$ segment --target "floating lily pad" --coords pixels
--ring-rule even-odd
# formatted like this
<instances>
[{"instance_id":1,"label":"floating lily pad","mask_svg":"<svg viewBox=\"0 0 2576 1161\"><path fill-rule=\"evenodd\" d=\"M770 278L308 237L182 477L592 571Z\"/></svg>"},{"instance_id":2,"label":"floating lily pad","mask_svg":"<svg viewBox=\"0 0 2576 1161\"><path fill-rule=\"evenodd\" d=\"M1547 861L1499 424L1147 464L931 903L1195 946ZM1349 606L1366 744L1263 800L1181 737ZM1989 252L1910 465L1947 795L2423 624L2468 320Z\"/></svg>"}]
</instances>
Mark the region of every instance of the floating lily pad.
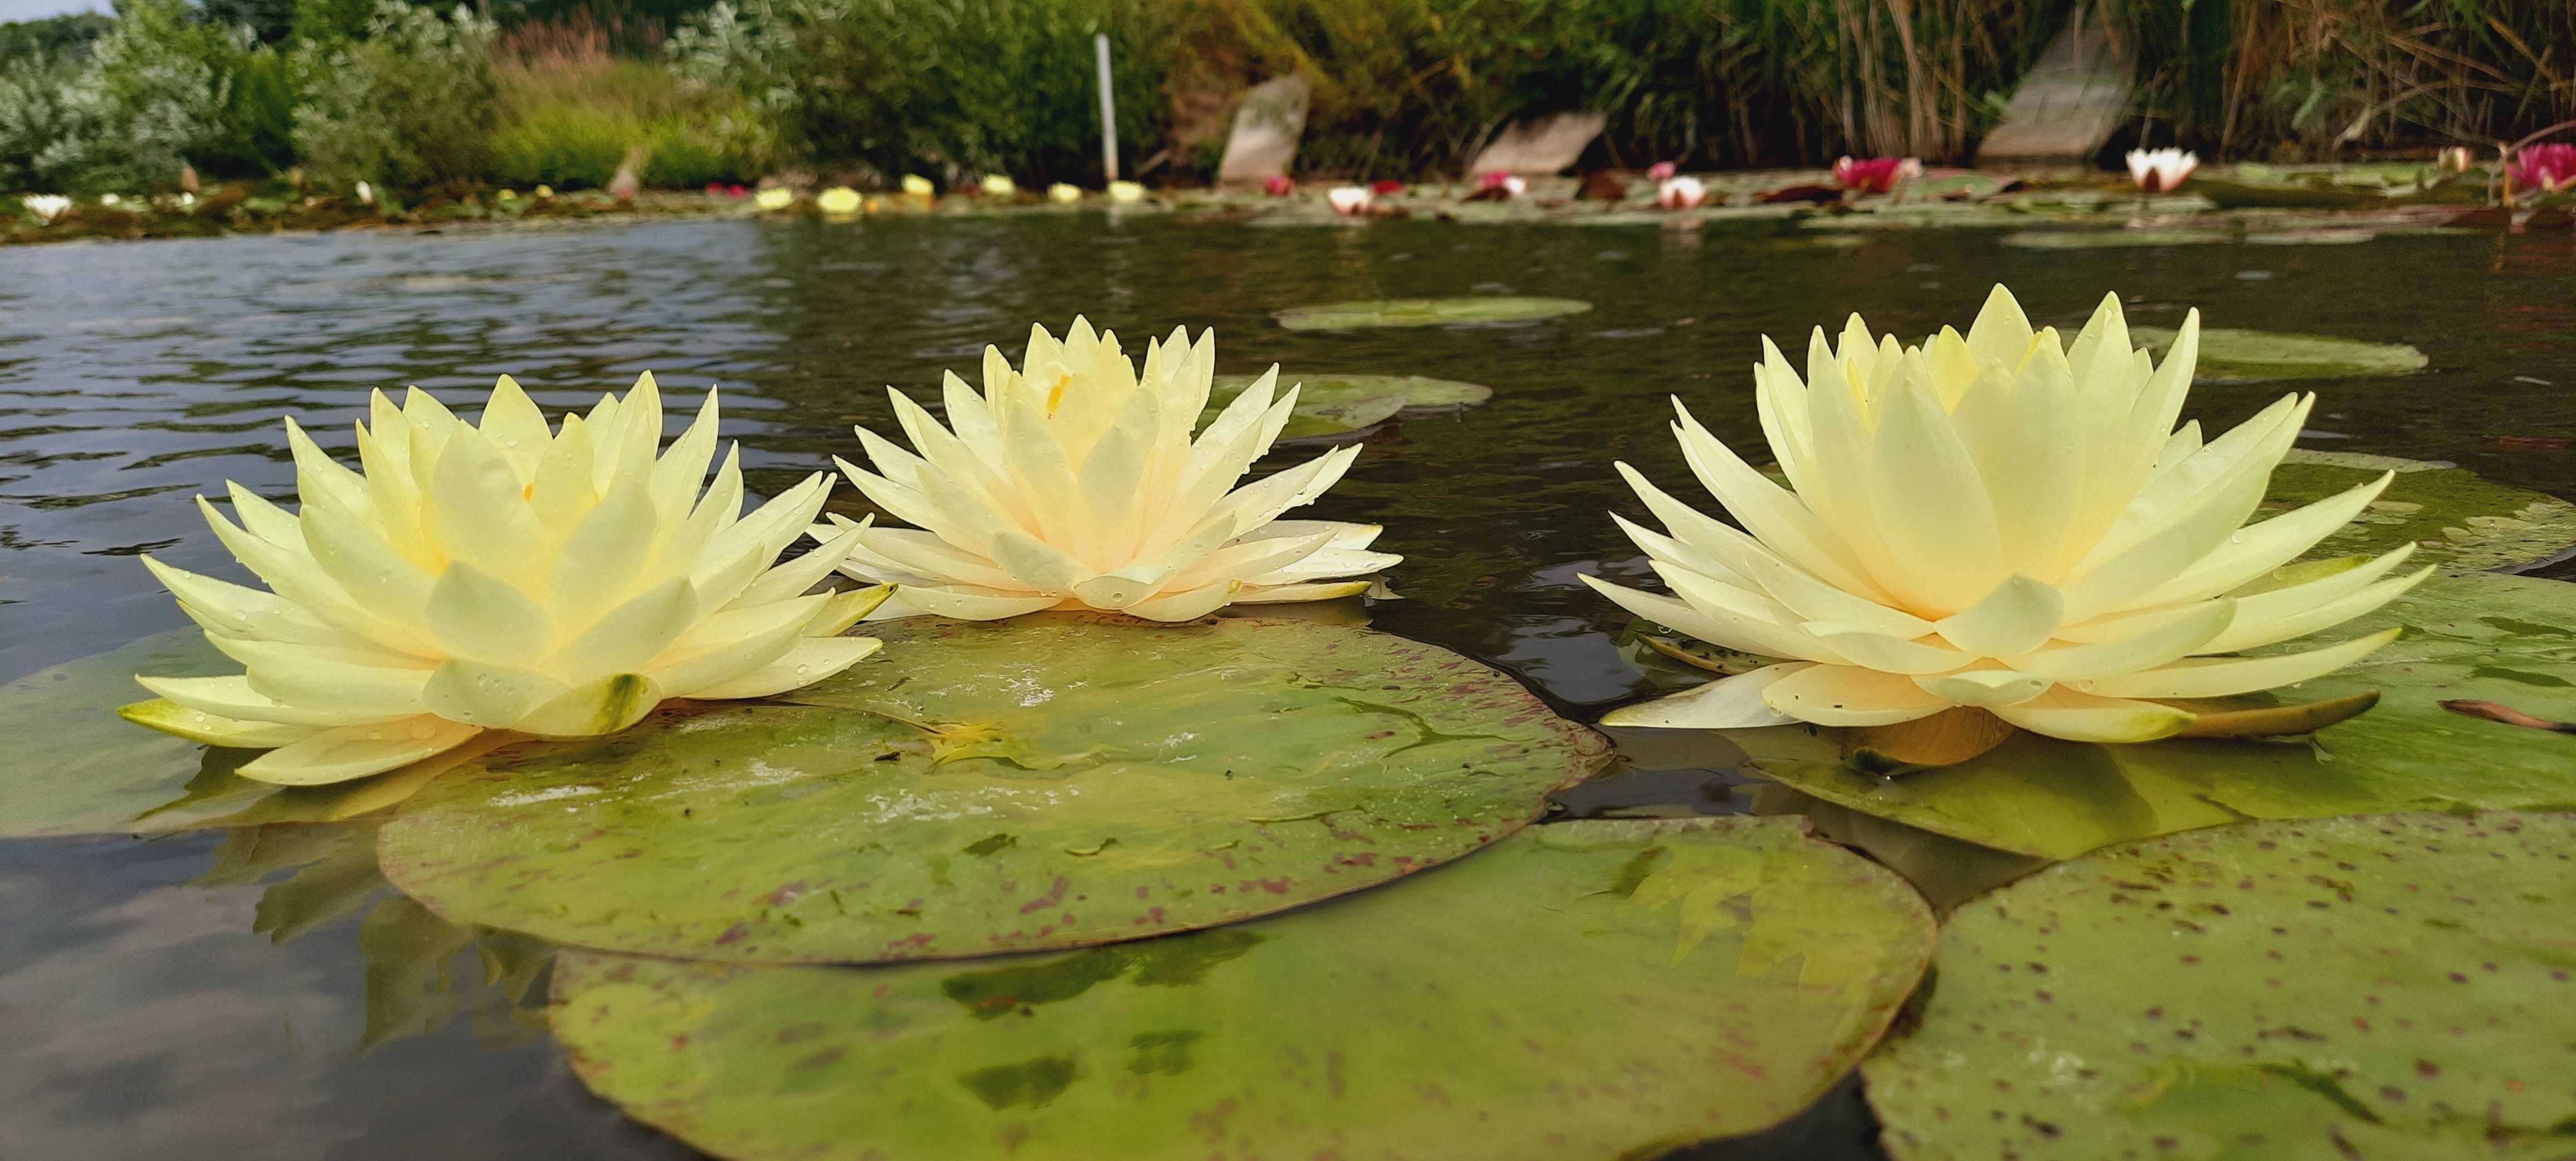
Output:
<instances>
[{"instance_id":1,"label":"floating lily pad","mask_svg":"<svg viewBox=\"0 0 2576 1161\"><path fill-rule=\"evenodd\" d=\"M2461 468L2389 457L2313 452L2295 448L2274 472L2263 509L2266 514L2282 512L2348 489L2393 469L2397 474L2387 489L2355 520L2324 539L2309 555L2313 558L2380 553L2412 540L2420 546L2414 560L2455 569L2517 569L2562 559L2576 544L2576 503L2491 481Z\"/></svg>"},{"instance_id":2,"label":"floating lily pad","mask_svg":"<svg viewBox=\"0 0 2576 1161\"><path fill-rule=\"evenodd\" d=\"M191 629L154 635L106 653L67 662L0 687L0 771L0 837L165 832L195 828L334 820L356 816L399 802L431 776L470 754L454 752L376 777L332 786L289 788L243 778L232 773L258 751L211 748L118 718L117 707L144 695L133 675L201 676L240 670ZM475 748L488 748L504 739L493 737Z\"/></svg>"},{"instance_id":3,"label":"floating lily pad","mask_svg":"<svg viewBox=\"0 0 2576 1161\"><path fill-rule=\"evenodd\" d=\"M2225 243L2234 240L2228 231L2216 229L2174 228L2170 229L2106 229L2027 231L2010 234L2001 240L2004 244L2026 249L2065 250L2119 248L2151 248Z\"/></svg>"},{"instance_id":4,"label":"floating lily pad","mask_svg":"<svg viewBox=\"0 0 2576 1161\"><path fill-rule=\"evenodd\" d=\"M1017 1161L1194 1161L1211 1156L1547 1159L1651 1156L1691 1141L1764 1129L1811 1103L1876 1039L1918 976L1933 938L1929 913L1892 874L1783 820L1581 821L1532 829L1443 872L1322 907L1226 928L1046 957L866 968L743 967L571 951L556 968L554 1025L584 1083L638 1118L732 1161L1013 1158Z\"/></svg>"},{"instance_id":5,"label":"floating lily pad","mask_svg":"<svg viewBox=\"0 0 2576 1161\"><path fill-rule=\"evenodd\" d=\"M1536 818L1546 793L1595 769L1607 756L1600 736L1557 717L1510 678L1443 649L1377 633L1296 621L1232 618L1166 627L1069 612L974 624L916 619L884 624L884 657L785 696L799 705L722 705L695 712L662 711L622 736L514 749L446 774L411 801L382 834L385 869L396 885L455 921L515 929L564 943L658 955L765 962L829 962L951 957L1092 944L1226 923L1358 889L1473 851Z\"/></svg>"},{"instance_id":6,"label":"floating lily pad","mask_svg":"<svg viewBox=\"0 0 2576 1161\"><path fill-rule=\"evenodd\" d=\"M2576 584L2486 572L2434 577L2381 610L2311 638L2249 652L2281 652L2404 625L2407 635L2346 670L2282 691L2285 700L2311 701L2378 689L2377 708L2318 732L2313 741L2171 740L2139 745L2089 745L2024 734L1969 762L1885 778L1844 765L1833 740L1805 727L1729 732L1771 777L1830 802L1985 846L2053 858L2070 858L2103 845L2246 819L2292 819L2398 810L2533 809L2576 810L2576 738L2463 716L2441 708L2444 699L2491 699L2554 721L2576 718Z\"/></svg>"},{"instance_id":7,"label":"floating lily pad","mask_svg":"<svg viewBox=\"0 0 2576 1161\"><path fill-rule=\"evenodd\" d=\"M2277 182L2231 181L2207 176L2194 176L2187 188L2222 209L2255 208L2304 208L2359 209L2384 207L2391 203L2383 190L2318 182L2290 180Z\"/></svg>"},{"instance_id":8,"label":"floating lily pad","mask_svg":"<svg viewBox=\"0 0 2576 1161\"><path fill-rule=\"evenodd\" d=\"M2429 362L2422 352L2411 345L2374 343L2333 337L2219 328L2202 329L2194 379L2202 383L2244 383L2304 379L2402 375L2422 370ZM2141 326L2131 328L2132 339L2161 359L2169 348L2176 332L2166 328Z\"/></svg>"},{"instance_id":9,"label":"floating lily pad","mask_svg":"<svg viewBox=\"0 0 2576 1161\"><path fill-rule=\"evenodd\" d=\"M2259 1158L2263 1161L2347 1161L2352 1158L2562 1158L2576 1117L2576 1041L2568 1036L2572 961L2563 925L2576 900L2576 817L2414 814L2236 826L2134 844L2045 870L1953 914L1940 938L1941 975L1915 1029L1863 1063L1869 1094L1898 1161L1987 1161L1994 1158Z\"/></svg>"},{"instance_id":10,"label":"floating lily pad","mask_svg":"<svg viewBox=\"0 0 2576 1161\"><path fill-rule=\"evenodd\" d=\"M1283 430L1283 438L1322 438L1346 434L1378 424L1404 411L1454 409L1478 405L1491 398L1492 388L1478 384L1408 375L1283 375L1280 386L1299 385L1299 402L1288 425ZM1202 422L1213 419L1223 408L1259 377L1252 375L1218 375Z\"/></svg>"},{"instance_id":11,"label":"floating lily pad","mask_svg":"<svg viewBox=\"0 0 2576 1161\"><path fill-rule=\"evenodd\" d=\"M1541 319L1587 312L1593 308L1589 302L1559 298L1495 296L1359 301L1286 309L1274 314L1283 327L1293 330L1317 330L1495 324Z\"/></svg>"}]
</instances>

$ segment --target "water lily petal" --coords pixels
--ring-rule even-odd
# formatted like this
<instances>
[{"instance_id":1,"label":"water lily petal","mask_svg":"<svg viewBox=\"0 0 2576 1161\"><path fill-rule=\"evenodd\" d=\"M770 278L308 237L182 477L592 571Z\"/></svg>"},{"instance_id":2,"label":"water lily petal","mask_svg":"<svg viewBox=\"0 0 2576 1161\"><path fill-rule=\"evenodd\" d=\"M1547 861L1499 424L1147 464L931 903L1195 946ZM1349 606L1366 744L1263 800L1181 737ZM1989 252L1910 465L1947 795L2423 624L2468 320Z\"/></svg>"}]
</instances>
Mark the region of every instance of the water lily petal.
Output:
<instances>
[{"instance_id":1,"label":"water lily petal","mask_svg":"<svg viewBox=\"0 0 2576 1161\"><path fill-rule=\"evenodd\" d=\"M1809 662L1771 664L1745 673L1721 677L1687 691L1614 709L1600 720L1604 726L1691 729L1756 728L1794 723L1797 719L1771 707L1763 695L1773 683L1810 667Z\"/></svg>"},{"instance_id":2,"label":"water lily petal","mask_svg":"<svg viewBox=\"0 0 2576 1161\"><path fill-rule=\"evenodd\" d=\"M480 727L426 716L399 721L347 726L325 731L268 752L237 769L238 775L257 781L290 786L320 785L347 781L390 770L461 746L482 732Z\"/></svg>"},{"instance_id":3,"label":"water lily petal","mask_svg":"<svg viewBox=\"0 0 2576 1161\"><path fill-rule=\"evenodd\" d=\"M2173 736L2190 726L2193 714L2156 703L2090 694L2059 686L2035 698L2013 705L1993 707L1989 710L2013 725L2033 732L2070 741L2101 743L2135 743Z\"/></svg>"},{"instance_id":4,"label":"water lily petal","mask_svg":"<svg viewBox=\"0 0 2576 1161\"><path fill-rule=\"evenodd\" d=\"M2339 670L2396 639L2402 630L2393 628L2310 651L2255 657L2227 658L2189 657L2160 668L2098 679L2084 684L2086 691L2110 697L2151 698L2196 698L2219 697L2291 685Z\"/></svg>"},{"instance_id":5,"label":"water lily petal","mask_svg":"<svg viewBox=\"0 0 2576 1161\"><path fill-rule=\"evenodd\" d=\"M1847 665L1814 665L1783 676L1761 692L1766 703L1781 713L1801 721L1830 726L1873 726L1909 721L1948 709L1950 704L1922 689L1908 677Z\"/></svg>"}]
</instances>

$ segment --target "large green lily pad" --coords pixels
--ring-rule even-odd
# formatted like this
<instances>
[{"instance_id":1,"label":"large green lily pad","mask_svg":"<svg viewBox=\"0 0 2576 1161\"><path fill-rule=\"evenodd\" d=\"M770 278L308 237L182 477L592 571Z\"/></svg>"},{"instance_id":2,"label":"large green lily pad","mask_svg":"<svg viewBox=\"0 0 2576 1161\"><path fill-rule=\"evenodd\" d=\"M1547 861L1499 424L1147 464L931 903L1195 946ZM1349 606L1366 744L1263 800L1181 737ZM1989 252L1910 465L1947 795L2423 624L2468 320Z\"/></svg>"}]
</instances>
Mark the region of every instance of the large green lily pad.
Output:
<instances>
[{"instance_id":1,"label":"large green lily pad","mask_svg":"<svg viewBox=\"0 0 2576 1161\"><path fill-rule=\"evenodd\" d=\"M2407 634L2354 667L2282 692L2289 701L2329 699L2377 688L2383 696L2375 709L2302 740L2172 740L2126 747L2079 744L2025 734L1970 762L1886 778L1844 765L1832 740L1804 726L1731 733L1766 774L1810 794L1851 808L1996 849L2066 859L2107 844L2255 818L2294 819L2397 810L2576 809L2576 737L2469 717L2441 708L2443 699L2493 699L2550 720L2576 719L2576 584L2485 572L2433 577L2388 607L2309 639L2253 652L2277 652L2404 625Z\"/></svg>"},{"instance_id":2,"label":"large green lily pad","mask_svg":"<svg viewBox=\"0 0 2576 1161\"><path fill-rule=\"evenodd\" d=\"M1281 437L1292 439L1327 439L1366 429L1406 411L1453 410L1478 405L1491 398L1492 388L1479 384L1409 375L1352 374L1283 376L1279 379L1282 388L1293 383L1299 386L1299 401ZM1260 377L1253 375L1218 375L1215 379L1203 422L1212 420L1222 409Z\"/></svg>"},{"instance_id":3,"label":"large green lily pad","mask_svg":"<svg viewBox=\"0 0 2576 1161\"><path fill-rule=\"evenodd\" d=\"M585 1083L638 1118L733 1161L1014 1158L1018 1161L1198 1161L1209 1156L1542 1159L1644 1157L1699 1139L1752 1132L1787 1118L1822 1094L1879 1035L1925 964L1933 928L1923 904L1890 873L1781 819L1589 821L1534 828L1441 872L1322 907L1226 928L1045 957L868 968L744 967L572 951L556 968L554 1026Z\"/></svg>"},{"instance_id":4,"label":"large green lily pad","mask_svg":"<svg viewBox=\"0 0 2576 1161\"><path fill-rule=\"evenodd\" d=\"M213 748L124 721L115 710L146 695L133 675L202 676L240 670L211 647L195 629L157 634L105 653L73 660L0 687L0 769L0 838L73 834L160 833L186 829L332 820L378 810L400 800L447 762L436 759L370 779L324 787L288 788L242 778L232 772L258 752Z\"/></svg>"},{"instance_id":5,"label":"large green lily pad","mask_svg":"<svg viewBox=\"0 0 2576 1161\"><path fill-rule=\"evenodd\" d=\"M2347 489L2393 469L2397 474L2387 489L2355 520L2324 539L2309 555L2314 558L2380 553L2412 540L2420 546L2414 560L2455 569L2510 569L2528 567L2561 558L2576 546L2576 505L2555 497L2491 481L2464 469L2398 458L2294 449L2273 474L2264 507L2266 514L2286 511Z\"/></svg>"},{"instance_id":6,"label":"large green lily pad","mask_svg":"<svg viewBox=\"0 0 2576 1161\"><path fill-rule=\"evenodd\" d=\"M2562 1158L2576 1117L2576 1027L2569 1018L2576 960L2564 927L2576 899L2576 818L2565 816L2403 814L2220 828L2125 846L2040 872L1952 915L1939 940L1940 977L1914 1029L1863 1064L1870 1099L1898 1161L1989 1161L1994 1158L2345 1161L2354 1158Z\"/></svg>"},{"instance_id":7,"label":"large green lily pad","mask_svg":"<svg viewBox=\"0 0 2576 1161\"><path fill-rule=\"evenodd\" d=\"M385 869L396 885L450 918L584 946L659 955L764 962L833 962L952 957L1093 944L1236 921L1372 885L1471 852L1536 818L1546 794L1605 761L1604 740L1556 716L1508 677L1440 648L1368 631L1281 619L1221 618L1174 627L1064 612L975 624L918 619L884 623L882 657L787 696L802 705L734 705L658 713L626 734L586 742L512 748L444 775L406 805L381 836Z\"/></svg>"},{"instance_id":8,"label":"large green lily pad","mask_svg":"<svg viewBox=\"0 0 2576 1161\"><path fill-rule=\"evenodd\" d=\"M2377 343L2327 336L2280 333L2224 328L2202 329L2194 380L2209 383L2247 383L2286 380L2402 375L2420 371L2429 364L2425 355L2412 345ZM2168 328L2141 326L2131 328L2132 339L2162 359L2176 334Z\"/></svg>"},{"instance_id":9,"label":"large green lily pad","mask_svg":"<svg viewBox=\"0 0 2576 1161\"><path fill-rule=\"evenodd\" d=\"M1593 309L1589 302L1558 298L1494 296L1344 302L1280 310L1274 315L1283 327L1293 330L1326 330L1512 323L1582 313Z\"/></svg>"}]
</instances>

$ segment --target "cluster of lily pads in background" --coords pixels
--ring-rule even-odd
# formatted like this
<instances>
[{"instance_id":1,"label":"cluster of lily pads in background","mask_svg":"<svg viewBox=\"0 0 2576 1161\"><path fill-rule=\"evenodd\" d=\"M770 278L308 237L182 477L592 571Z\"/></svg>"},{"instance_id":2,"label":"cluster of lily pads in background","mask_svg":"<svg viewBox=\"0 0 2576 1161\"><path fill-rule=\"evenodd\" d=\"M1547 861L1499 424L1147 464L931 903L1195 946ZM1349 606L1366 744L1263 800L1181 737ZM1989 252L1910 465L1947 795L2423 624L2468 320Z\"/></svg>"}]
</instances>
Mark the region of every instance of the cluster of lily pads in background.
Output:
<instances>
[{"instance_id":1,"label":"cluster of lily pads in background","mask_svg":"<svg viewBox=\"0 0 2576 1161\"><path fill-rule=\"evenodd\" d=\"M2301 698L2380 690L2379 708L2299 741L2093 746L2025 736L1968 763L1891 778L1851 765L1829 734L1801 726L1729 733L1696 762L1755 774L1751 815L1591 818L1525 827L1610 760L1602 736L1559 718L1508 677L1443 649L1340 624L1230 616L1169 627L1057 612L988 625L920 619L882 624L883 657L769 701L665 706L626 734L522 743L350 784L279 788L232 773L249 756L127 727L111 715L133 672L210 673L224 664L194 633L163 635L0 687L13 744L0 835L231 831L208 881L276 881L262 916L281 936L363 905L374 1039L422 1030L458 1008L444 967L471 948L486 964L478 1005L548 1025L587 1084L637 1117L724 1158L1358 1156L1622 1157L1762 1129L1795 1114L1857 1064L1896 1156L2562 1156L2576 1111L2568 1011L2576 956L2554 931L2576 890L2576 751L2565 736L2443 709L2464 698L2576 718L2576 586L2508 574L2576 547L2576 506L2441 465L2302 452L2274 474L2268 509L2281 512L2393 468L2390 489L2314 555L2372 553L2410 540L2448 572L2335 636L2406 625L2408 637ZM1492 388L1410 376L1310 375L1287 436L1340 439L1417 409L1475 407ZM2413 349L2203 332L2203 374L2235 380L2408 373L2424 364ZM1331 304L1281 315L1291 328L1537 324L1589 308L1567 299L1473 299ZM1624 639L1640 669L1676 689L1742 662L1639 623Z\"/></svg>"}]
</instances>

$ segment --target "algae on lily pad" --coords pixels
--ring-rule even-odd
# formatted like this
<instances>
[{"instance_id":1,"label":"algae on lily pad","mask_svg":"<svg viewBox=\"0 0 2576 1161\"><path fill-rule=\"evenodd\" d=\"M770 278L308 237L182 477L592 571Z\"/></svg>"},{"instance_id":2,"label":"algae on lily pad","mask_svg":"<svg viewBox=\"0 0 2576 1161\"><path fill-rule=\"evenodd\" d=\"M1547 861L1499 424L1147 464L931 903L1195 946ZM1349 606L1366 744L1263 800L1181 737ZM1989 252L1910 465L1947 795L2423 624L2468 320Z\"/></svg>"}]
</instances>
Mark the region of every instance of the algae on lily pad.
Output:
<instances>
[{"instance_id":1,"label":"algae on lily pad","mask_svg":"<svg viewBox=\"0 0 2576 1161\"><path fill-rule=\"evenodd\" d=\"M723 965L572 951L557 966L553 1024L583 1082L639 1119L731 1161L971 1161L1198 1161L1209 1156L1543 1159L1650 1156L1695 1140L1753 1132L1790 1117L1831 1087L1880 1034L1918 978L1934 936L1925 905L1887 870L1808 836L1795 820L1736 818L1582 822L1535 827L1447 870L1316 908L1219 929L1034 958L853 968Z\"/></svg>"},{"instance_id":2,"label":"algae on lily pad","mask_svg":"<svg viewBox=\"0 0 2576 1161\"><path fill-rule=\"evenodd\" d=\"M2133 844L2049 868L1955 912L1939 937L1940 978L1914 1027L1863 1063L1869 1098L1897 1161L1989 1161L1994 1158L2172 1158L2343 1161L2353 1158L2564 1158L2576 1120L2576 1040L2569 1017L2575 959L2563 929L2576 900L2576 815L2386 815L2230 826Z\"/></svg>"},{"instance_id":3,"label":"algae on lily pad","mask_svg":"<svg viewBox=\"0 0 2576 1161\"><path fill-rule=\"evenodd\" d=\"M1298 404L1282 434L1283 439L1329 438L1365 429L1407 411L1463 408L1481 404L1492 397L1492 388L1478 384L1409 375L1352 374L1348 375L1289 375L1283 372L1278 381L1281 391L1294 384L1299 390ZM1228 404L1260 377L1255 375L1217 375L1201 422L1211 421Z\"/></svg>"},{"instance_id":4,"label":"algae on lily pad","mask_svg":"<svg viewBox=\"0 0 2576 1161\"><path fill-rule=\"evenodd\" d=\"M2411 345L2368 342L2334 337L2223 328L2202 329L2194 380L2209 383L2248 383L2286 380L2401 375L2420 371L2429 364L2425 354ZM2133 340L2163 359L2176 335L2173 329L2136 325L2130 329Z\"/></svg>"},{"instance_id":5,"label":"algae on lily pad","mask_svg":"<svg viewBox=\"0 0 2576 1161\"><path fill-rule=\"evenodd\" d=\"M1559 718L1507 676L1443 649L1373 632L1297 621L1229 617L1166 627L1093 614L1044 613L992 624L910 619L881 624L882 657L770 703L665 710L616 737L511 748L434 781L383 830L385 872L399 887L455 921L519 930L564 943L665 956L772 962L836 962L953 957L1093 944L1227 923L1367 887L1473 851L1537 818L1547 792L1588 774L1607 758L1600 736Z\"/></svg>"},{"instance_id":6,"label":"algae on lily pad","mask_svg":"<svg viewBox=\"0 0 2576 1161\"><path fill-rule=\"evenodd\" d=\"M2397 473L2386 491L2357 518L2319 543L2309 556L2375 555L2410 541L2419 544L2415 563L2439 563L2451 569L2508 569L2528 567L2561 558L2576 548L2576 503L2488 480L2464 469L2391 457L2328 453L2293 449L2272 475L2263 512L2283 512L2361 484L2391 469Z\"/></svg>"},{"instance_id":7,"label":"algae on lily pad","mask_svg":"<svg viewBox=\"0 0 2576 1161\"><path fill-rule=\"evenodd\" d=\"M2576 809L2576 738L2466 716L2442 708L2445 699L2493 700L2553 721L2576 719L2576 586L2561 581L2479 572L2431 578L2385 607L2312 638L2248 652L2282 652L2403 625L2406 635L2348 669L2279 692L2284 701L2314 701L2378 690L2377 707L2302 740L2175 739L2136 745L2090 745L2024 734L1969 762L1884 777L1847 766L1830 740L1807 726L1729 732L1767 775L1821 799L1983 846L2052 858L2069 858L2108 844L2248 819L2291 819L2398 810Z\"/></svg>"},{"instance_id":8,"label":"algae on lily pad","mask_svg":"<svg viewBox=\"0 0 2576 1161\"><path fill-rule=\"evenodd\" d=\"M1593 309L1589 302L1558 298L1500 296L1357 301L1284 309L1274 315L1283 327L1293 330L1329 330L1398 327L1417 327L1511 323L1582 313Z\"/></svg>"}]
</instances>

